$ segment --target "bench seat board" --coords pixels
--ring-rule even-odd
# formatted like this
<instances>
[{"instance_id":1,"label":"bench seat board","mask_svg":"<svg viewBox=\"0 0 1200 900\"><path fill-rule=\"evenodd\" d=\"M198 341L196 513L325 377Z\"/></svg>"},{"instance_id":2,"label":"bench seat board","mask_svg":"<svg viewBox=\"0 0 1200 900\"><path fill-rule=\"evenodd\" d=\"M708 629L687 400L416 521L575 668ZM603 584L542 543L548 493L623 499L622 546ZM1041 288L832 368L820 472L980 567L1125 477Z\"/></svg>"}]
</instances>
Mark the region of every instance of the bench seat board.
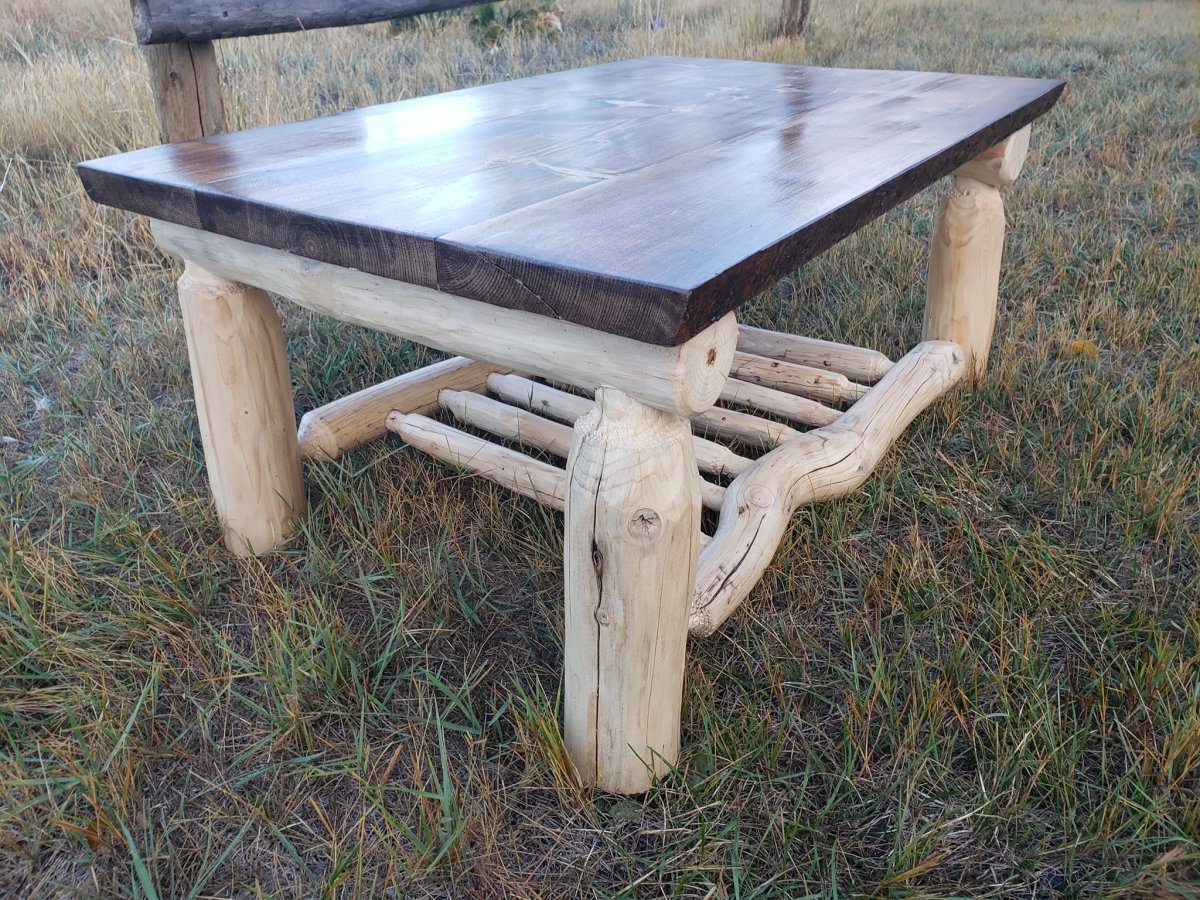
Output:
<instances>
[{"instance_id":1,"label":"bench seat board","mask_svg":"<svg viewBox=\"0 0 1200 900\"><path fill-rule=\"evenodd\" d=\"M651 57L472 88L313 119L125 153L78 166L87 194L100 203L370 273L661 345L679 345L831 245L1037 118L1056 102L1063 83L1044 79L815 68L719 60Z\"/></svg>"}]
</instances>

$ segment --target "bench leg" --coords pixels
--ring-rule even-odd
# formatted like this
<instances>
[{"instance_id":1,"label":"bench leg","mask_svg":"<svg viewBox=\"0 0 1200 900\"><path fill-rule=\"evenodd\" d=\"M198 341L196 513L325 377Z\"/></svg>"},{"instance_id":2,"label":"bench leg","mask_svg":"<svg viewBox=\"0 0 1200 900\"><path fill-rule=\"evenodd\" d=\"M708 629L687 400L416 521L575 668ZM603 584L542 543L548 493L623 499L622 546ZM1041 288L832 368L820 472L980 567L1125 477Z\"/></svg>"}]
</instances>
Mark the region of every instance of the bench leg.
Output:
<instances>
[{"instance_id":1,"label":"bench leg","mask_svg":"<svg viewBox=\"0 0 1200 900\"><path fill-rule=\"evenodd\" d=\"M1028 148L1029 132L1028 126L955 171L950 192L942 199L932 242L922 340L950 340L960 345L967 355L968 379L977 382L985 373L996 317L999 278L1005 230L1004 210L999 187L1011 184L1021 169Z\"/></svg>"},{"instance_id":2,"label":"bench leg","mask_svg":"<svg viewBox=\"0 0 1200 900\"><path fill-rule=\"evenodd\" d=\"M596 409L577 422L567 467L565 559L566 599L564 716L566 746L583 781L617 793L642 793L677 760L689 610L696 572L701 503L699 482L688 420L656 410L613 388L600 388L596 395Z\"/></svg>"},{"instance_id":3,"label":"bench leg","mask_svg":"<svg viewBox=\"0 0 1200 900\"><path fill-rule=\"evenodd\" d=\"M294 519L305 511L305 493L300 471L296 426L283 334L279 318L266 293L224 278L188 262L178 286L208 477L229 550L242 556L266 552L285 541L293 533Z\"/></svg>"}]
</instances>

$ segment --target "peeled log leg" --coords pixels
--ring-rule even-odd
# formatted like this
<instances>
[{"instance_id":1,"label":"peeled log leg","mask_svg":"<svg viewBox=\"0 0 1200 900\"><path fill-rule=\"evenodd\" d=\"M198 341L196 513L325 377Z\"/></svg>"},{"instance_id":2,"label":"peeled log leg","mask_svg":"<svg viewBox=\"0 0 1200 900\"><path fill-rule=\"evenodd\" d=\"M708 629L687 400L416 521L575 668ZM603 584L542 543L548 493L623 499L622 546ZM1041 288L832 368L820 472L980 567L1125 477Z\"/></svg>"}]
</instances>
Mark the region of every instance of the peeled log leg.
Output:
<instances>
[{"instance_id":1,"label":"peeled log leg","mask_svg":"<svg viewBox=\"0 0 1200 900\"><path fill-rule=\"evenodd\" d=\"M644 791L677 760L689 608L695 579L700 521L700 487L688 420L649 407L613 388L600 388L596 394L596 408L578 421L567 465L568 488L565 545L566 601L564 717L566 746L583 781L620 794Z\"/></svg>"},{"instance_id":2,"label":"peeled log leg","mask_svg":"<svg viewBox=\"0 0 1200 900\"><path fill-rule=\"evenodd\" d=\"M266 552L285 541L293 533L294 519L305 512L304 486L301 477L296 428L283 334L278 315L265 292L226 279L188 262L178 286L192 374L198 417L210 485L229 550L242 556Z\"/></svg>"},{"instance_id":3,"label":"peeled log leg","mask_svg":"<svg viewBox=\"0 0 1200 900\"><path fill-rule=\"evenodd\" d=\"M996 316L999 277L1005 225L1003 204L997 188L966 176L956 175L950 191L942 200L932 243L922 340L943 340L955 342L966 352L969 378L978 381L985 373Z\"/></svg>"}]
</instances>

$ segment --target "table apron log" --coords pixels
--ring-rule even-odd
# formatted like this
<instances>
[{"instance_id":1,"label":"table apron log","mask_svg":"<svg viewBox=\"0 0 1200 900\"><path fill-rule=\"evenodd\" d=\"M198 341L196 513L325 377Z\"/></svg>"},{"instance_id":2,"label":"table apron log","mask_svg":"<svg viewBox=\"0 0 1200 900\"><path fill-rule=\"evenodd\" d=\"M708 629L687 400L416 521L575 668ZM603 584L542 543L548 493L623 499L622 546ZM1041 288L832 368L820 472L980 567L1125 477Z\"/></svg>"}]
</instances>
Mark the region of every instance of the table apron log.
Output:
<instances>
[{"instance_id":1,"label":"table apron log","mask_svg":"<svg viewBox=\"0 0 1200 900\"><path fill-rule=\"evenodd\" d=\"M388 332L443 350L591 389L603 386L618 388L654 408L688 417L707 411L721 395L735 350L737 330L734 314L728 314L685 343L674 347L652 345L541 315L509 309L308 259L282 251L163 221L151 220L152 232L163 250L235 280L277 293L309 309L352 323Z\"/></svg>"}]
</instances>

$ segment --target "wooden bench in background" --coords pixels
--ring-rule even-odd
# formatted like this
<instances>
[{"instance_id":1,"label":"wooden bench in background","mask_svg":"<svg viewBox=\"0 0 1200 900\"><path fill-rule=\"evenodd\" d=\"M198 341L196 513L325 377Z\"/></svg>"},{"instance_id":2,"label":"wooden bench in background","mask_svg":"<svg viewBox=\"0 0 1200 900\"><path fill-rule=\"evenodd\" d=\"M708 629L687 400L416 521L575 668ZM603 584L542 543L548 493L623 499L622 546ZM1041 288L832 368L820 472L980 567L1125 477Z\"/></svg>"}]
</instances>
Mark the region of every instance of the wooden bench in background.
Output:
<instances>
[{"instance_id":1,"label":"wooden bench in background","mask_svg":"<svg viewBox=\"0 0 1200 900\"><path fill-rule=\"evenodd\" d=\"M287 539L306 505L299 460L333 457L391 430L415 448L493 479L565 512L565 740L583 780L617 792L642 792L678 758L686 636L712 633L744 600L772 558L796 507L856 490L912 418L959 380L984 373L995 317L1005 218L999 189L1014 182L1026 155L1030 124L1058 99L1061 82L945 74L821 69L716 60L649 58L515 81L226 135L212 39L371 21L462 5L454 2L293 3L138 0L138 33L148 50L165 141L179 142L85 163L79 172L92 199L149 216L159 245L186 262L179 289L210 483L231 551L263 552ZM876 351L737 325L737 307L874 218L950 173L954 181L940 208L931 253L923 342L895 363ZM264 290L338 318L462 355L308 412L297 431L280 320ZM713 533L701 531L702 506L719 512Z\"/></svg>"}]
</instances>

